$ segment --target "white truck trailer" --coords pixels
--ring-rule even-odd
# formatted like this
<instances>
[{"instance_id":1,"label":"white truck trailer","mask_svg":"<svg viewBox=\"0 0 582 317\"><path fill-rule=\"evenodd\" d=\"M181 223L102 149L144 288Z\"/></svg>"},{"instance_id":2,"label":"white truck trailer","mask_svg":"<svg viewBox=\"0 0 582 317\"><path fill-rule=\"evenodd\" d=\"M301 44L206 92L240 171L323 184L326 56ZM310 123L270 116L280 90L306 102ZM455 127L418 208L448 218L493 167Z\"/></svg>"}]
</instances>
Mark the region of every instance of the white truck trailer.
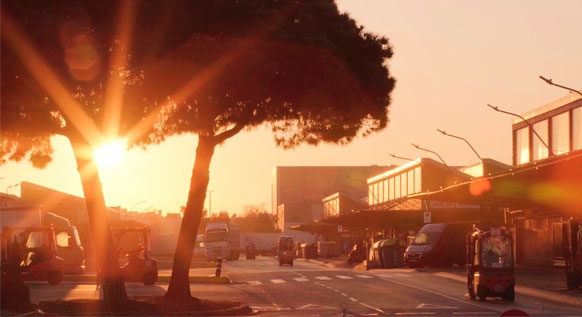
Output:
<instances>
[{"instance_id":1,"label":"white truck trailer","mask_svg":"<svg viewBox=\"0 0 582 317\"><path fill-rule=\"evenodd\" d=\"M220 258L227 260L239 260L241 249L240 227L238 224L230 223L211 223L206 226L204 236L204 244L206 251L206 259L209 261L214 261Z\"/></svg>"}]
</instances>

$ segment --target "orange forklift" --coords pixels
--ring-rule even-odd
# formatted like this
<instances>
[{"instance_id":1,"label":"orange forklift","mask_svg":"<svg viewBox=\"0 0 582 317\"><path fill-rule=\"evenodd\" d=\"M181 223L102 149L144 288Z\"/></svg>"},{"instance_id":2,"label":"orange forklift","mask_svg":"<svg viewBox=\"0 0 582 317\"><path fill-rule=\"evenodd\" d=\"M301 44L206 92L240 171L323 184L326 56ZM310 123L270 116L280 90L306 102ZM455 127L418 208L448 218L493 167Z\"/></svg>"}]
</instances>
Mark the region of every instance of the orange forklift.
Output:
<instances>
[{"instance_id":1,"label":"orange forklift","mask_svg":"<svg viewBox=\"0 0 582 317\"><path fill-rule=\"evenodd\" d=\"M46 281L50 284L55 285L62 282L64 274L64 260L56 255L57 251L55 239L55 232L53 226L43 226L39 227L27 227L23 228L15 227L4 227L2 233L2 255L1 259L2 267L2 277L9 273L9 267L16 268L23 281Z\"/></svg>"},{"instance_id":2,"label":"orange forklift","mask_svg":"<svg viewBox=\"0 0 582 317\"><path fill-rule=\"evenodd\" d=\"M151 257L150 244L150 227L142 227L140 228L114 228L110 229L112 235L113 241L118 253L121 273L125 282L141 282L145 285L154 285L158 279L158 271L157 260Z\"/></svg>"},{"instance_id":3,"label":"orange forklift","mask_svg":"<svg viewBox=\"0 0 582 317\"><path fill-rule=\"evenodd\" d=\"M500 297L505 301L513 302L515 298L515 293L514 289L515 285L513 247L513 240L510 232L503 226L500 227L474 228L473 232L468 234L466 238L467 246L467 285L470 298L474 301L478 296L480 301L485 301L487 297Z\"/></svg>"}]
</instances>

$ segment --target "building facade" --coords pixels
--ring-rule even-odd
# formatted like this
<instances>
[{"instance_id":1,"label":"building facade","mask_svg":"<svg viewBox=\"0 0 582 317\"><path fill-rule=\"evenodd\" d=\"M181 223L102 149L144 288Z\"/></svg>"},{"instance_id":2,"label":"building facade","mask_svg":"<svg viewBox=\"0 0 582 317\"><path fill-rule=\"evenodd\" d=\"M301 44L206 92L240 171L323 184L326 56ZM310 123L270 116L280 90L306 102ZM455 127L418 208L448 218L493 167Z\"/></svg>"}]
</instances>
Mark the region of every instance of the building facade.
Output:
<instances>
[{"instance_id":1,"label":"building facade","mask_svg":"<svg viewBox=\"0 0 582 317\"><path fill-rule=\"evenodd\" d=\"M582 219L582 203L578 195L582 190L582 97L574 93L523 114L512 123L513 147L513 162L517 170L524 170L524 174L532 175L528 180L530 190L528 194L535 203L523 208L512 208L511 213L516 230L517 260L521 263L532 265L563 265L564 260L563 235L563 224L571 219Z\"/></svg>"},{"instance_id":2,"label":"building facade","mask_svg":"<svg viewBox=\"0 0 582 317\"><path fill-rule=\"evenodd\" d=\"M324 217L322 198L337 192L343 193L355 199L360 199L367 196L367 179L372 176L380 174L392 168L388 166L278 166L273 169L272 194L272 213L278 218L278 228L283 230L291 224L300 223L307 223Z\"/></svg>"}]
</instances>

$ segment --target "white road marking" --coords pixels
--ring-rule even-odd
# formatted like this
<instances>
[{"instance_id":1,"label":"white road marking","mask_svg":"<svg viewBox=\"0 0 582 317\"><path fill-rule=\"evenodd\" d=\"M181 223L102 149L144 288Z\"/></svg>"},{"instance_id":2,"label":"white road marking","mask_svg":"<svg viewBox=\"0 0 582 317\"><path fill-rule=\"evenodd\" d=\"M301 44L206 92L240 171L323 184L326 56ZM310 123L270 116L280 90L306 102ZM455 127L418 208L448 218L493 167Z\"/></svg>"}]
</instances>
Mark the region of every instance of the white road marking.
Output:
<instances>
[{"instance_id":1,"label":"white road marking","mask_svg":"<svg viewBox=\"0 0 582 317\"><path fill-rule=\"evenodd\" d=\"M367 275L366 275L355 275L361 278L369 279L374 277Z\"/></svg>"},{"instance_id":2,"label":"white road marking","mask_svg":"<svg viewBox=\"0 0 582 317\"><path fill-rule=\"evenodd\" d=\"M270 281L273 283L277 284L286 283L286 281L281 279L271 279Z\"/></svg>"},{"instance_id":3,"label":"white road marking","mask_svg":"<svg viewBox=\"0 0 582 317\"><path fill-rule=\"evenodd\" d=\"M315 279L324 280L330 280L332 279L326 276L318 276L314 278L317 278Z\"/></svg>"},{"instance_id":4,"label":"white road marking","mask_svg":"<svg viewBox=\"0 0 582 317\"><path fill-rule=\"evenodd\" d=\"M297 277L299 278L294 278L294 280L300 282L305 282L310 280L304 277Z\"/></svg>"},{"instance_id":5,"label":"white road marking","mask_svg":"<svg viewBox=\"0 0 582 317\"><path fill-rule=\"evenodd\" d=\"M346 280L350 279L354 279L352 277L344 275L335 276L337 277L337 278Z\"/></svg>"},{"instance_id":6,"label":"white road marking","mask_svg":"<svg viewBox=\"0 0 582 317\"><path fill-rule=\"evenodd\" d=\"M429 304L421 303L415 308L422 308L439 309L459 309L459 307L445 306L437 305L433 304Z\"/></svg>"},{"instance_id":7,"label":"white road marking","mask_svg":"<svg viewBox=\"0 0 582 317\"><path fill-rule=\"evenodd\" d=\"M366 307L377 311L384 314L385 312L381 309L370 305L363 303L359 303L362 305Z\"/></svg>"},{"instance_id":8,"label":"white road marking","mask_svg":"<svg viewBox=\"0 0 582 317\"><path fill-rule=\"evenodd\" d=\"M263 284L259 281L247 281L247 284L252 285L260 285Z\"/></svg>"}]
</instances>

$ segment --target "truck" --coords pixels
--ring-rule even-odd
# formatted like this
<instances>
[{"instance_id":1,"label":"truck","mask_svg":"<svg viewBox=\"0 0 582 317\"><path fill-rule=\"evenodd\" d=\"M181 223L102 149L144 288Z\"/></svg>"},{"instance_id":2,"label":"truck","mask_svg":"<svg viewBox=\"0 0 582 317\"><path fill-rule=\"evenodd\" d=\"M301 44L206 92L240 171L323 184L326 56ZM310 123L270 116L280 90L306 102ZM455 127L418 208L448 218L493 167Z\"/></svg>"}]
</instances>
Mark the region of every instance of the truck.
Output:
<instances>
[{"instance_id":1,"label":"truck","mask_svg":"<svg viewBox=\"0 0 582 317\"><path fill-rule=\"evenodd\" d=\"M84 249L80 240L77 228L71 224L69 220L51 212L47 212L38 206L25 205L25 206L0 207L0 222L4 231L8 228L47 227L52 226L55 234L56 250L56 255L64 260L64 274L84 274L86 271Z\"/></svg>"},{"instance_id":2,"label":"truck","mask_svg":"<svg viewBox=\"0 0 582 317\"><path fill-rule=\"evenodd\" d=\"M157 259L153 258L151 254L150 238L151 230L148 226L143 227L129 228L110 228L114 246L117 252L120 269L121 274L125 282L141 282L145 285L152 285L156 283L158 279L158 263Z\"/></svg>"},{"instance_id":3,"label":"truck","mask_svg":"<svg viewBox=\"0 0 582 317\"><path fill-rule=\"evenodd\" d=\"M406 249L404 255L404 260L407 266L411 268L422 267L426 266L433 267L450 267L456 264L463 267L466 263L466 252L465 239L466 235L473 231L473 223L430 223L423 226L418 232L411 243Z\"/></svg>"},{"instance_id":4,"label":"truck","mask_svg":"<svg viewBox=\"0 0 582 317\"><path fill-rule=\"evenodd\" d=\"M238 224L230 223L210 223L205 227L204 236L204 244L206 252L206 257L207 261L215 261L219 259L232 260L238 260L240 256L241 248L240 226Z\"/></svg>"}]
</instances>

